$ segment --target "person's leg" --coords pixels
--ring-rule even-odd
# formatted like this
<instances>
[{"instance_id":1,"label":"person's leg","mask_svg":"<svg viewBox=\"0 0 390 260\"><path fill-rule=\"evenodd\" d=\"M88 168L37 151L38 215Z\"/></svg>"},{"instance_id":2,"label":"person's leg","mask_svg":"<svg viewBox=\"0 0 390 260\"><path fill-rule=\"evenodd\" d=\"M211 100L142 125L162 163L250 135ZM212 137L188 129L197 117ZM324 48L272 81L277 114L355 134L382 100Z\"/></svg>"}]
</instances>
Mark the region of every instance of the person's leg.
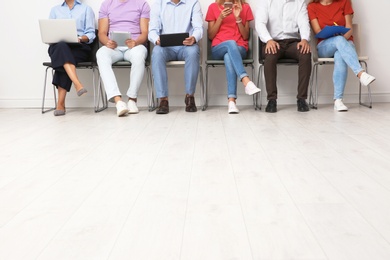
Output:
<instances>
[{"instance_id":1,"label":"person's leg","mask_svg":"<svg viewBox=\"0 0 390 260\"><path fill-rule=\"evenodd\" d=\"M334 94L334 99L343 99L343 96L348 74L348 66L347 64L342 57L340 51L336 51L334 55L334 69L333 74Z\"/></svg>"},{"instance_id":2,"label":"person's leg","mask_svg":"<svg viewBox=\"0 0 390 260\"><path fill-rule=\"evenodd\" d=\"M360 76L361 72L363 72L363 69L359 63L357 54L353 44L348 41L342 36L336 36L327 39L319 43L317 47L319 57L324 58L329 58L334 57L334 55L337 50L340 51L340 56L350 68L351 68L355 75Z\"/></svg>"},{"instance_id":3,"label":"person's leg","mask_svg":"<svg viewBox=\"0 0 390 260\"><path fill-rule=\"evenodd\" d=\"M185 81L185 90L187 95L194 95L196 89L196 85L198 77L198 75L200 67L200 50L198 44L193 44L195 45L187 46L183 46L178 49L177 58L178 60L182 60L185 61L184 73Z\"/></svg>"},{"instance_id":4,"label":"person's leg","mask_svg":"<svg viewBox=\"0 0 390 260\"><path fill-rule=\"evenodd\" d=\"M264 74L266 86L267 94L267 100L276 100L277 98L277 63L279 59L284 53L283 44L282 46L281 41L279 43L281 47L275 54L270 53L266 54L265 49L266 45L264 43L262 50L262 55L264 58Z\"/></svg>"},{"instance_id":5,"label":"person's leg","mask_svg":"<svg viewBox=\"0 0 390 260\"><path fill-rule=\"evenodd\" d=\"M152 53L152 70L154 81L154 85L156 92L156 96L160 99L167 98L169 94L168 91L168 80L166 66L166 62L172 60L176 59L176 54L174 48L168 47L163 47L156 45L158 46L154 46Z\"/></svg>"},{"instance_id":6,"label":"person's leg","mask_svg":"<svg viewBox=\"0 0 390 260\"><path fill-rule=\"evenodd\" d=\"M96 55L100 73L106 93L107 93L107 97L110 102L115 102L121 100L121 94L114 72L112 68L112 64L118 61L123 60L123 52L102 46L98 51Z\"/></svg>"},{"instance_id":7,"label":"person's leg","mask_svg":"<svg viewBox=\"0 0 390 260\"><path fill-rule=\"evenodd\" d=\"M57 103L56 110L64 111L65 113L65 102L67 91L67 90L59 86L57 87L58 93L58 99Z\"/></svg>"},{"instance_id":8,"label":"person's leg","mask_svg":"<svg viewBox=\"0 0 390 260\"><path fill-rule=\"evenodd\" d=\"M131 62L130 83L129 88L127 92L127 96L132 99L135 100L137 99L139 89L142 83L142 81L144 76L145 66L145 60L147 56L147 50L145 46L143 45L138 45L126 51L124 55L124 59Z\"/></svg>"},{"instance_id":9,"label":"person's leg","mask_svg":"<svg viewBox=\"0 0 390 260\"><path fill-rule=\"evenodd\" d=\"M298 80L297 95L297 99L301 99L306 100L307 98L308 89L311 73L312 64L311 53L301 53L297 48L298 41L292 40L287 46L284 56L285 58L289 58L297 60L299 68L298 69Z\"/></svg>"}]
</instances>

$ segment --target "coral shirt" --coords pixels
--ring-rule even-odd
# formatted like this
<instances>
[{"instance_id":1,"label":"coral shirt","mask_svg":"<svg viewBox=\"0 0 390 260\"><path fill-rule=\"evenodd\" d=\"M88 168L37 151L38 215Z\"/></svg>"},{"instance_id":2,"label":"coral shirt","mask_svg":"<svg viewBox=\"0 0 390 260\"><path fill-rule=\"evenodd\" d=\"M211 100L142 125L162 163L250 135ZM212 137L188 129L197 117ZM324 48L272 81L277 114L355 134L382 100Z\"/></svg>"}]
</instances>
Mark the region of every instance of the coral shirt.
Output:
<instances>
[{"instance_id":1,"label":"coral shirt","mask_svg":"<svg viewBox=\"0 0 390 260\"><path fill-rule=\"evenodd\" d=\"M310 21L317 19L322 30L326 25L331 26L335 24L342 26L346 26L346 22L345 17L347 15L352 15L354 12L350 0L334 0L331 4L327 5L323 5L320 3L310 3L308 6L308 12ZM352 35L348 40L353 40Z\"/></svg>"},{"instance_id":2,"label":"coral shirt","mask_svg":"<svg viewBox=\"0 0 390 260\"><path fill-rule=\"evenodd\" d=\"M236 41L237 45L243 47L248 51L248 41L244 40L240 32L233 13L232 13L224 19L223 19L219 30L212 41L212 46L215 46L223 42L228 40L232 40ZM209 7L206 16L205 20L208 22L212 21L216 21L219 16L221 12L224 8L223 5L218 5L218 3L212 3ZM242 24L245 25L247 21L255 20L253 14L249 4L242 4L242 10L240 16L242 20Z\"/></svg>"}]
</instances>

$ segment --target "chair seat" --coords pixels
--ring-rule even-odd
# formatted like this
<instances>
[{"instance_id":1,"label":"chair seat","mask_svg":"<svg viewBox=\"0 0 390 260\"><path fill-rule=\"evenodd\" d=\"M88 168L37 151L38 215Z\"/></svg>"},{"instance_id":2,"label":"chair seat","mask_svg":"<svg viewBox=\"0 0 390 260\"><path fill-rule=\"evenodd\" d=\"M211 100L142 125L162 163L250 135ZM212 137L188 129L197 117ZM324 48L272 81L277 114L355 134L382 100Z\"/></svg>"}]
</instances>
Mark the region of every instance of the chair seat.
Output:
<instances>
[{"instance_id":1,"label":"chair seat","mask_svg":"<svg viewBox=\"0 0 390 260\"><path fill-rule=\"evenodd\" d=\"M223 60L207 60L204 62L208 65L223 65L225 64ZM251 64L255 61L252 59L243 59L243 64Z\"/></svg>"},{"instance_id":2,"label":"chair seat","mask_svg":"<svg viewBox=\"0 0 390 260\"><path fill-rule=\"evenodd\" d=\"M114 63L111 65L114 67L131 67L131 62L127 61L119 61Z\"/></svg>"}]
</instances>

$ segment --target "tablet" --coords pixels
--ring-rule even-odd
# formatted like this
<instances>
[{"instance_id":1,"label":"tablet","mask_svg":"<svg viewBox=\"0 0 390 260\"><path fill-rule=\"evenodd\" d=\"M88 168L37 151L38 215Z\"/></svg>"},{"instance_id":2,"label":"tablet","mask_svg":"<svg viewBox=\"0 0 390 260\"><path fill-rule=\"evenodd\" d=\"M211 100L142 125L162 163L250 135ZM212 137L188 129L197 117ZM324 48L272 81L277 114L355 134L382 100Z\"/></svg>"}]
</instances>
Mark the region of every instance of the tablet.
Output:
<instances>
[{"instance_id":1,"label":"tablet","mask_svg":"<svg viewBox=\"0 0 390 260\"><path fill-rule=\"evenodd\" d=\"M160 46L163 47L174 46L178 46L183 45L183 41L187 38L189 37L189 33L175 33L171 34L161 34L160 37Z\"/></svg>"},{"instance_id":2,"label":"tablet","mask_svg":"<svg viewBox=\"0 0 390 260\"><path fill-rule=\"evenodd\" d=\"M116 42L118 46L123 47L127 47L125 42L127 41L125 40L131 39L131 34L130 32L118 31L111 31L110 34L110 39Z\"/></svg>"}]
</instances>

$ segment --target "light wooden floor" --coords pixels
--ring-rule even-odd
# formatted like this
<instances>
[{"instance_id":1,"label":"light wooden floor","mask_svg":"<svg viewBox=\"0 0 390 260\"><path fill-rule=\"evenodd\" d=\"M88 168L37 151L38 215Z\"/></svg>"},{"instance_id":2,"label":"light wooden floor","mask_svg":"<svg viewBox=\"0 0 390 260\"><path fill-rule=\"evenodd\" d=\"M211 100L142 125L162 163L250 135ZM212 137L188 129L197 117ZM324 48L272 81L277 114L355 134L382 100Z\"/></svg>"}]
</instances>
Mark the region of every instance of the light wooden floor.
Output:
<instances>
[{"instance_id":1,"label":"light wooden floor","mask_svg":"<svg viewBox=\"0 0 390 260\"><path fill-rule=\"evenodd\" d=\"M322 105L319 109L304 113L297 112L295 106L280 106L277 114L254 111L251 107L240 107L241 113L237 115L227 115L227 107L211 107L205 112L185 113L183 107L175 108L167 115L158 115L142 110L139 114L121 118L116 117L113 107L96 115L91 109L70 109L65 117L55 117L50 113L42 115L39 110L0 109L0 260L46 259L51 260L127 259L142 260L217 260L221 259L264 260L299 259L312 260L333 259L369 260L390 259L390 104L375 104L373 110L349 103L350 112L336 114L330 105Z\"/></svg>"}]
</instances>

